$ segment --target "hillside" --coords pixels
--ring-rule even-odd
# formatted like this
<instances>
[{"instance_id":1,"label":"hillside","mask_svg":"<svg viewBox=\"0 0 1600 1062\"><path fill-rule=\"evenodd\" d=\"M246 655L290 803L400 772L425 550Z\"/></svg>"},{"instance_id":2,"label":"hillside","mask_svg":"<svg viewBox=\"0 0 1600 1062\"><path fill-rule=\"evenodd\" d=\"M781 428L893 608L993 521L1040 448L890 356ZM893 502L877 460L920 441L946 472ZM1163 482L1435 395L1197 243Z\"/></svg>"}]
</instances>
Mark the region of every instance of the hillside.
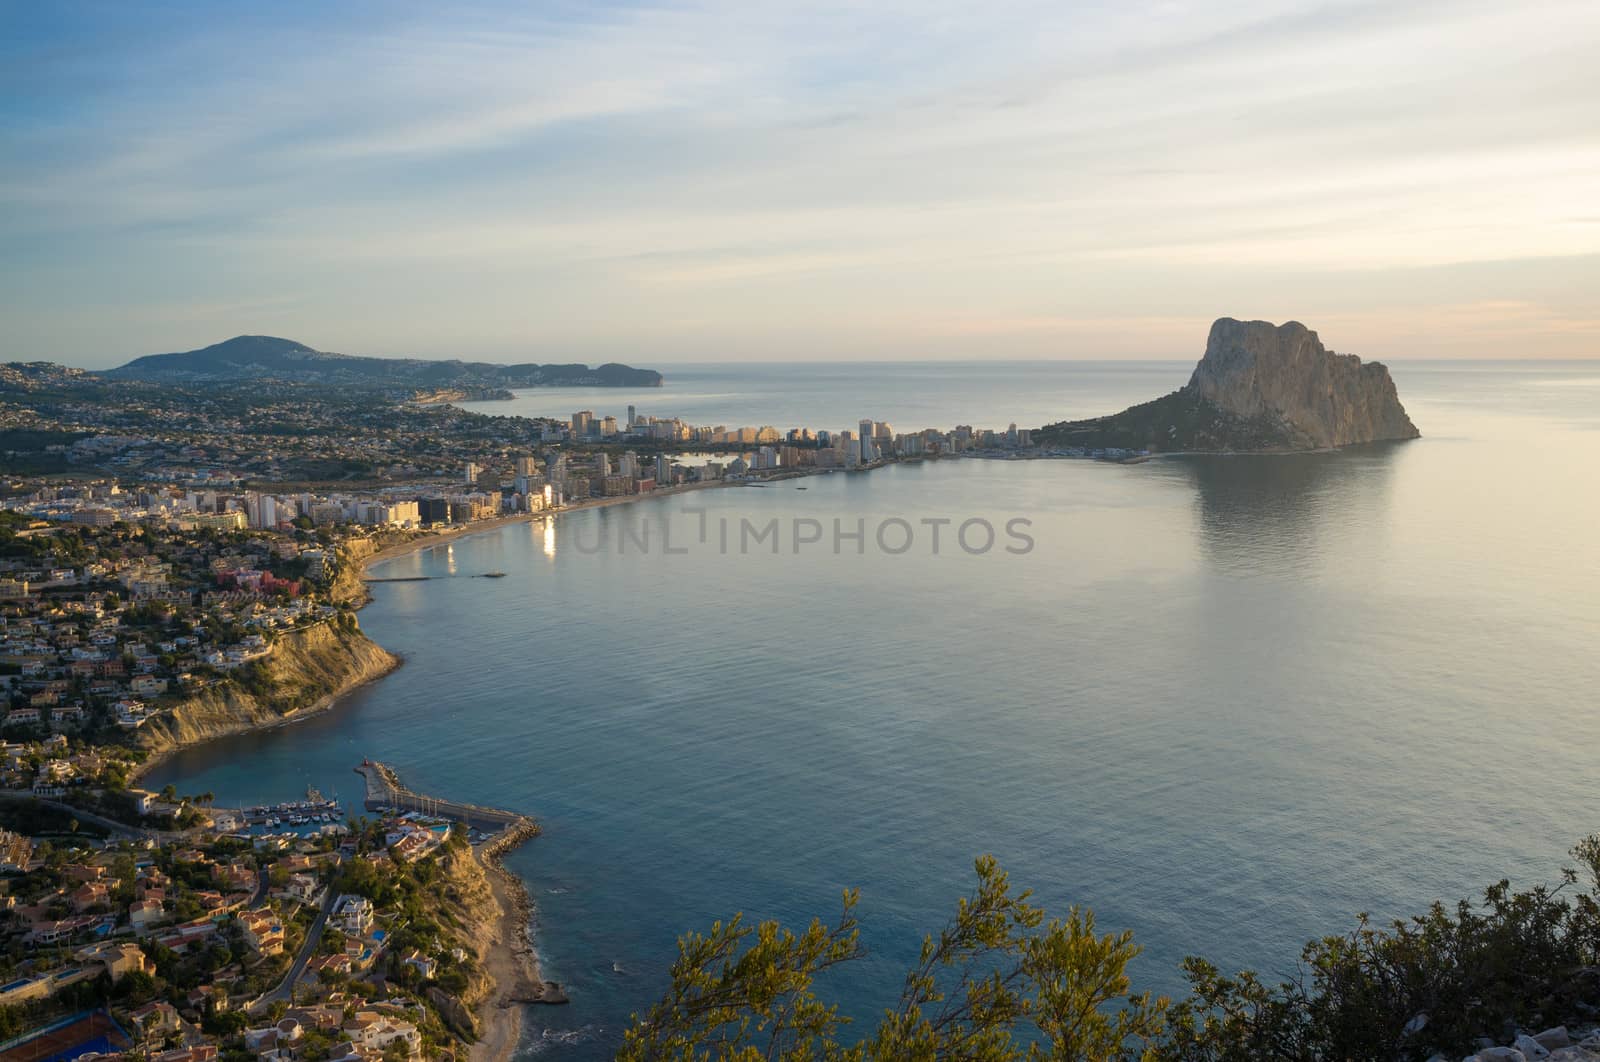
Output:
<instances>
[{"instance_id":1,"label":"hillside","mask_svg":"<svg viewBox=\"0 0 1600 1062\"><path fill-rule=\"evenodd\" d=\"M343 694L398 667L399 659L365 637L350 617L282 635L276 648L247 684L225 683L200 691L154 719L139 731L139 743L157 754L226 735L273 726L326 709Z\"/></svg>"},{"instance_id":2,"label":"hillside","mask_svg":"<svg viewBox=\"0 0 1600 1062\"><path fill-rule=\"evenodd\" d=\"M1156 453L1241 451L1278 452L1294 449L1293 440L1280 422L1268 416L1243 417L1227 412L1214 403L1185 389L1179 390L1108 416L1049 425L1034 433L1035 443L1049 447L1110 448L1151 451Z\"/></svg>"},{"instance_id":3,"label":"hillside","mask_svg":"<svg viewBox=\"0 0 1600 1062\"><path fill-rule=\"evenodd\" d=\"M432 389L494 389L557 386L654 387L662 385L661 373L610 362L593 368L580 364L513 364L357 356L320 351L293 340L267 336L239 336L198 350L142 356L102 375L112 379L164 382L222 382L269 378L288 382L381 388Z\"/></svg>"}]
</instances>

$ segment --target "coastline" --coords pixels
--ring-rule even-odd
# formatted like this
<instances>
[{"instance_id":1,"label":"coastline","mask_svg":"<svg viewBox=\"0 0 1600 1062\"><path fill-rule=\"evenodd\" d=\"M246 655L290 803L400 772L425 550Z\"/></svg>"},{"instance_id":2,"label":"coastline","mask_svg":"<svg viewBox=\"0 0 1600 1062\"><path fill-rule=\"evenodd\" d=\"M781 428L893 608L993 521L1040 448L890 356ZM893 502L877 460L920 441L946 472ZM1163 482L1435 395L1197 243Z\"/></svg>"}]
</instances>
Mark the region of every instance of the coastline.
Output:
<instances>
[{"instance_id":1,"label":"coastline","mask_svg":"<svg viewBox=\"0 0 1600 1062\"><path fill-rule=\"evenodd\" d=\"M512 1057L522 1038L525 1003L563 1004L569 1001L559 984L545 981L530 931L535 908L525 884L502 865L503 854L540 834L538 823L519 813L455 804L447 800L442 803L469 815L473 812L503 823L499 830L471 848L465 857L473 883L470 892L483 898L472 902L468 943L477 952L486 987L481 995L474 992L468 1005L477 1018L476 1037L467 1050L470 1058L485 1062L504 1062ZM369 801L373 796L373 772L385 784L388 795L377 799L406 807L441 803L408 790L389 766L379 762L365 762L357 771L367 779Z\"/></svg>"},{"instance_id":2,"label":"coastline","mask_svg":"<svg viewBox=\"0 0 1600 1062\"><path fill-rule=\"evenodd\" d=\"M532 899L524 883L501 864L498 856L486 850L472 854L487 882L496 913L490 923L479 927L483 937L483 970L494 986L480 1005L482 1024L480 1039L470 1047L469 1057L477 1062L504 1062L512 1058L522 1039L525 1005L536 991L542 993L542 971L529 929L533 911Z\"/></svg>"},{"instance_id":3,"label":"coastline","mask_svg":"<svg viewBox=\"0 0 1600 1062\"><path fill-rule=\"evenodd\" d=\"M471 856L488 887L493 913L478 924L484 972L493 985L477 1007L481 1024L479 1040L469 1047L469 1057L484 1062L508 1062L522 1041L524 1005L531 1002L567 1002L556 985L546 989L530 929L534 906L526 885L500 863L500 852L511 845L492 842L474 848ZM263 722L243 720L195 741L179 741L155 749L129 773L129 784L135 784L178 754L222 737L280 729L334 710L351 694L390 675L405 662L373 640L372 644L391 658L381 671L342 685L294 713ZM470 535L486 533L514 524L532 521L571 511L638 500L651 494L587 500L552 513L518 514L490 519L389 545L357 561L363 576L371 565ZM372 601L368 593L349 602L357 612ZM672 493L681 493L684 488L670 488ZM694 487L725 485L719 482Z\"/></svg>"},{"instance_id":4,"label":"coastline","mask_svg":"<svg viewBox=\"0 0 1600 1062\"><path fill-rule=\"evenodd\" d=\"M524 1031L526 1006L532 1002L565 1003L567 998L554 985L547 985L530 929L535 907L526 883L503 865L500 856L504 848L492 841L472 853L487 882L496 914L485 924L479 923L483 970L494 986L478 1007L481 1024L480 1036L467 1055L474 1062L509 1062L520 1045ZM423 535L379 549L360 562L363 576L375 565L467 536L488 533L511 525L553 518L564 513L621 504L714 487L739 486L740 482L715 481L672 488L650 494L591 499L551 512L519 514L490 519L436 533Z\"/></svg>"},{"instance_id":5,"label":"coastline","mask_svg":"<svg viewBox=\"0 0 1600 1062\"><path fill-rule=\"evenodd\" d=\"M712 480L669 487L648 493L586 499L561 508L535 513L522 513L491 518L437 532L424 532L404 541L391 544L375 551L361 561L363 577L372 566L435 546L452 543L458 539L498 530L508 526L555 518L568 513L661 499L702 490L752 485L740 480Z\"/></svg>"},{"instance_id":6,"label":"coastline","mask_svg":"<svg viewBox=\"0 0 1600 1062\"><path fill-rule=\"evenodd\" d=\"M501 864L500 855L505 846L492 841L472 853L487 882L496 913L479 927L483 942L483 968L493 987L478 1007L482 1033L469 1050L469 1057L480 1062L509 1062L522 1040L525 1005L532 1003L560 1004L568 1001L557 985L546 983L530 931L535 905L525 883ZM451 543L460 538L495 531L511 525L558 517L562 514L652 500L709 489L755 485L742 480L719 480L668 487L651 493L587 499L557 510L501 516L437 532L422 534L383 547L358 560L362 577L375 565L434 546ZM342 686L295 713L262 723L248 722L210 734L198 741L178 742L154 751L130 773L130 782L136 782L175 754L218 738L243 733L279 729L335 709L348 695L393 673L404 661L375 642L393 661L380 672ZM350 603L358 611L371 601L370 594L363 594Z\"/></svg>"},{"instance_id":7,"label":"coastline","mask_svg":"<svg viewBox=\"0 0 1600 1062\"><path fill-rule=\"evenodd\" d=\"M239 734L277 730L332 711L349 695L392 674L404 664L404 658L392 653L373 642L371 643L390 657L390 663L379 672L342 685L319 698L310 705L266 723L246 722L234 727L208 734L199 741L177 742L149 751L149 755L129 773L128 782L133 785L175 755L214 740Z\"/></svg>"}]
</instances>

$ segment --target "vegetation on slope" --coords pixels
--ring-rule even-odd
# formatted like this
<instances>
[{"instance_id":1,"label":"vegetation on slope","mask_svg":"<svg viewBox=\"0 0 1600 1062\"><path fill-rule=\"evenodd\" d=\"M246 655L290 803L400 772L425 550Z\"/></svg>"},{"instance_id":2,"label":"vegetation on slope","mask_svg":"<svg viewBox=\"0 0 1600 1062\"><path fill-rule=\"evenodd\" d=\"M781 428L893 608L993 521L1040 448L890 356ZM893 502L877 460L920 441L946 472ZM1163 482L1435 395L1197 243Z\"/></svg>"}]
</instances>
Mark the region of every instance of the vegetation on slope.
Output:
<instances>
[{"instance_id":1,"label":"vegetation on slope","mask_svg":"<svg viewBox=\"0 0 1600 1062\"><path fill-rule=\"evenodd\" d=\"M411 863L386 860L382 866L360 856L348 862L334 887L341 893L362 894L387 915L389 927L379 971L384 979L426 1000L428 1007L419 1024L431 1049L427 1057L442 1057L442 1048L452 1040L470 1044L480 1036L479 1023L472 1010L482 1005L495 985L481 964L483 953L498 912L482 868L472 854L465 831L456 826L445 845L435 853ZM380 853L384 850L383 825L363 818L355 822L358 843L364 853ZM418 951L436 958L438 966L430 977L404 960ZM343 947L342 934L333 929L323 940L322 951L331 955ZM361 993L365 980L331 975L328 982Z\"/></svg>"},{"instance_id":2,"label":"vegetation on slope","mask_svg":"<svg viewBox=\"0 0 1600 1062\"><path fill-rule=\"evenodd\" d=\"M1296 448L1292 431L1278 419L1268 416L1246 418L1229 412L1185 388L1108 416L1050 424L1034 432L1035 443L1048 447L1116 448L1162 452L1215 451L1272 451Z\"/></svg>"}]
</instances>

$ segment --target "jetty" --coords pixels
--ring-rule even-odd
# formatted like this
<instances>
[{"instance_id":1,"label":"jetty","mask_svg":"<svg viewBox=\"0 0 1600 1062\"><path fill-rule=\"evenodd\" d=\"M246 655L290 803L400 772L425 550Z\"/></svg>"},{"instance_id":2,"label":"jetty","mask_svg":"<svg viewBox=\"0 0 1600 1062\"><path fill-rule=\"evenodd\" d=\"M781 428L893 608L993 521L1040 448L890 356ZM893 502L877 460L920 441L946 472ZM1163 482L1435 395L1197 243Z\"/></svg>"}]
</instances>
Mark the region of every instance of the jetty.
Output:
<instances>
[{"instance_id":1,"label":"jetty","mask_svg":"<svg viewBox=\"0 0 1600 1062\"><path fill-rule=\"evenodd\" d=\"M528 817L515 812L415 793L402 783L392 768L378 761L364 760L355 770L366 779L365 809L369 811L388 809L415 811L460 823L482 832L520 840L538 833L537 825Z\"/></svg>"},{"instance_id":2,"label":"jetty","mask_svg":"<svg viewBox=\"0 0 1600 1062\"><path fill-rule=\"evenodd\" d=\"M365 809L375 812L392 809L415 811L456 822L487 836L473 844L474 854L487 873L501 880L506 897L498 902L514 907L516 914L507 919L508 945L518 960L518 971L499 986L500 1008L529 1003L558 1005L570 1002L560 982L542 980L528 929L534 910L524 885L502 865L505 853L540 833L539 825L531 818L518 813L415 793L403 784L394 770L382 762L366 759L355 769L366 781Z\"/></svg>"}]
</instances>

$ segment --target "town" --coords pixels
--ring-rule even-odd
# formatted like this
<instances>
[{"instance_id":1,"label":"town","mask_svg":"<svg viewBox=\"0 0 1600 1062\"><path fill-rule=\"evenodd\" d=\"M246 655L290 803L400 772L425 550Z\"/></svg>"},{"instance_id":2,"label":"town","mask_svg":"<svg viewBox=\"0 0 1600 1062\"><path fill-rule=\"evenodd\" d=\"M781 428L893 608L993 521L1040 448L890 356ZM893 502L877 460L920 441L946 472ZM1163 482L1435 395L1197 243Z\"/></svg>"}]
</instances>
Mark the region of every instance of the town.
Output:
<instances>
[{"instance_id":1,"label":"town","mask_svg":"<svg viewBox=\"0 0 1600 1062\"><path fill-rule=\"evenodd\" d=\"M888 460L941 456L1066 456L1126 459L1135 451L1095 446L1038 446L1030 429L983 430L969 426L901 432L880 421L864 420L846 430L688 424L680 418L648 416L629 407L624 417L582 410L562 419L488 415L436 401L436 395L321 387L265 379L227 387L114 381L44 362L0 366L0 468L15 475L102 475L130 482L222 489L339 486L368 490L402 484L440 485L456 483L468 467L480 474L510 476L516 455L534 455L543 466L556 452L567 457L575 482L550 484L573 498L604 494L606 475L619 475L627 448L637 451L631 477L664 486L685 480L756 471L852 468ZM594 468L595 452L607 455L608 468Z\"/></svg>"},{"instance_id":2,"label":"town","mask_svg":"<svg viewBox=\"0 0 1600 1062\"><path fill-rule=\"evenodd\" d=\"M207 812L184 829L100 828L52 808L21 814L20 832L0 832L8 888L4 898L7 972L0 993L0 1050L28 1049L39 1058L70 1048L80 1057L121 1057L128 1052L169 1062L223 1058L344 1060L448 1057L476 1034L470 1007L487 991L478 948L482 886L474 883L467 827L416 812L396 809L313 834L256 834L224 829ZM171 802L151 799L146 821L164 821Z\"/></svg>"},{"instance_id":3,"label":"town","mask_svg":"<svg viewBox=\"0 0 1600 1062\"><path fill-rule=\"evenodd\" d=\"M493 841L471 825L409 807L372 806L376 817L351 816L319 794L269 807L220 809L209 794L153 793L136 785L171 719L207 695L255 696L284 716L339 691L298 685L276 669L328 640L359 645L348 537L340 529L252 531L211 521L152 517L149 493L92 486L35 490L21 511L0 512L0 686L7 699L0 753L0 1041L7 1058L138 1051L150 1059L346 1059L447 1057L476 1037L478 1008L493 987L480 966L487 890L471 847ZM87 523L71 517L103 507L116 519Z\"/></svg>"}]
</instances>

